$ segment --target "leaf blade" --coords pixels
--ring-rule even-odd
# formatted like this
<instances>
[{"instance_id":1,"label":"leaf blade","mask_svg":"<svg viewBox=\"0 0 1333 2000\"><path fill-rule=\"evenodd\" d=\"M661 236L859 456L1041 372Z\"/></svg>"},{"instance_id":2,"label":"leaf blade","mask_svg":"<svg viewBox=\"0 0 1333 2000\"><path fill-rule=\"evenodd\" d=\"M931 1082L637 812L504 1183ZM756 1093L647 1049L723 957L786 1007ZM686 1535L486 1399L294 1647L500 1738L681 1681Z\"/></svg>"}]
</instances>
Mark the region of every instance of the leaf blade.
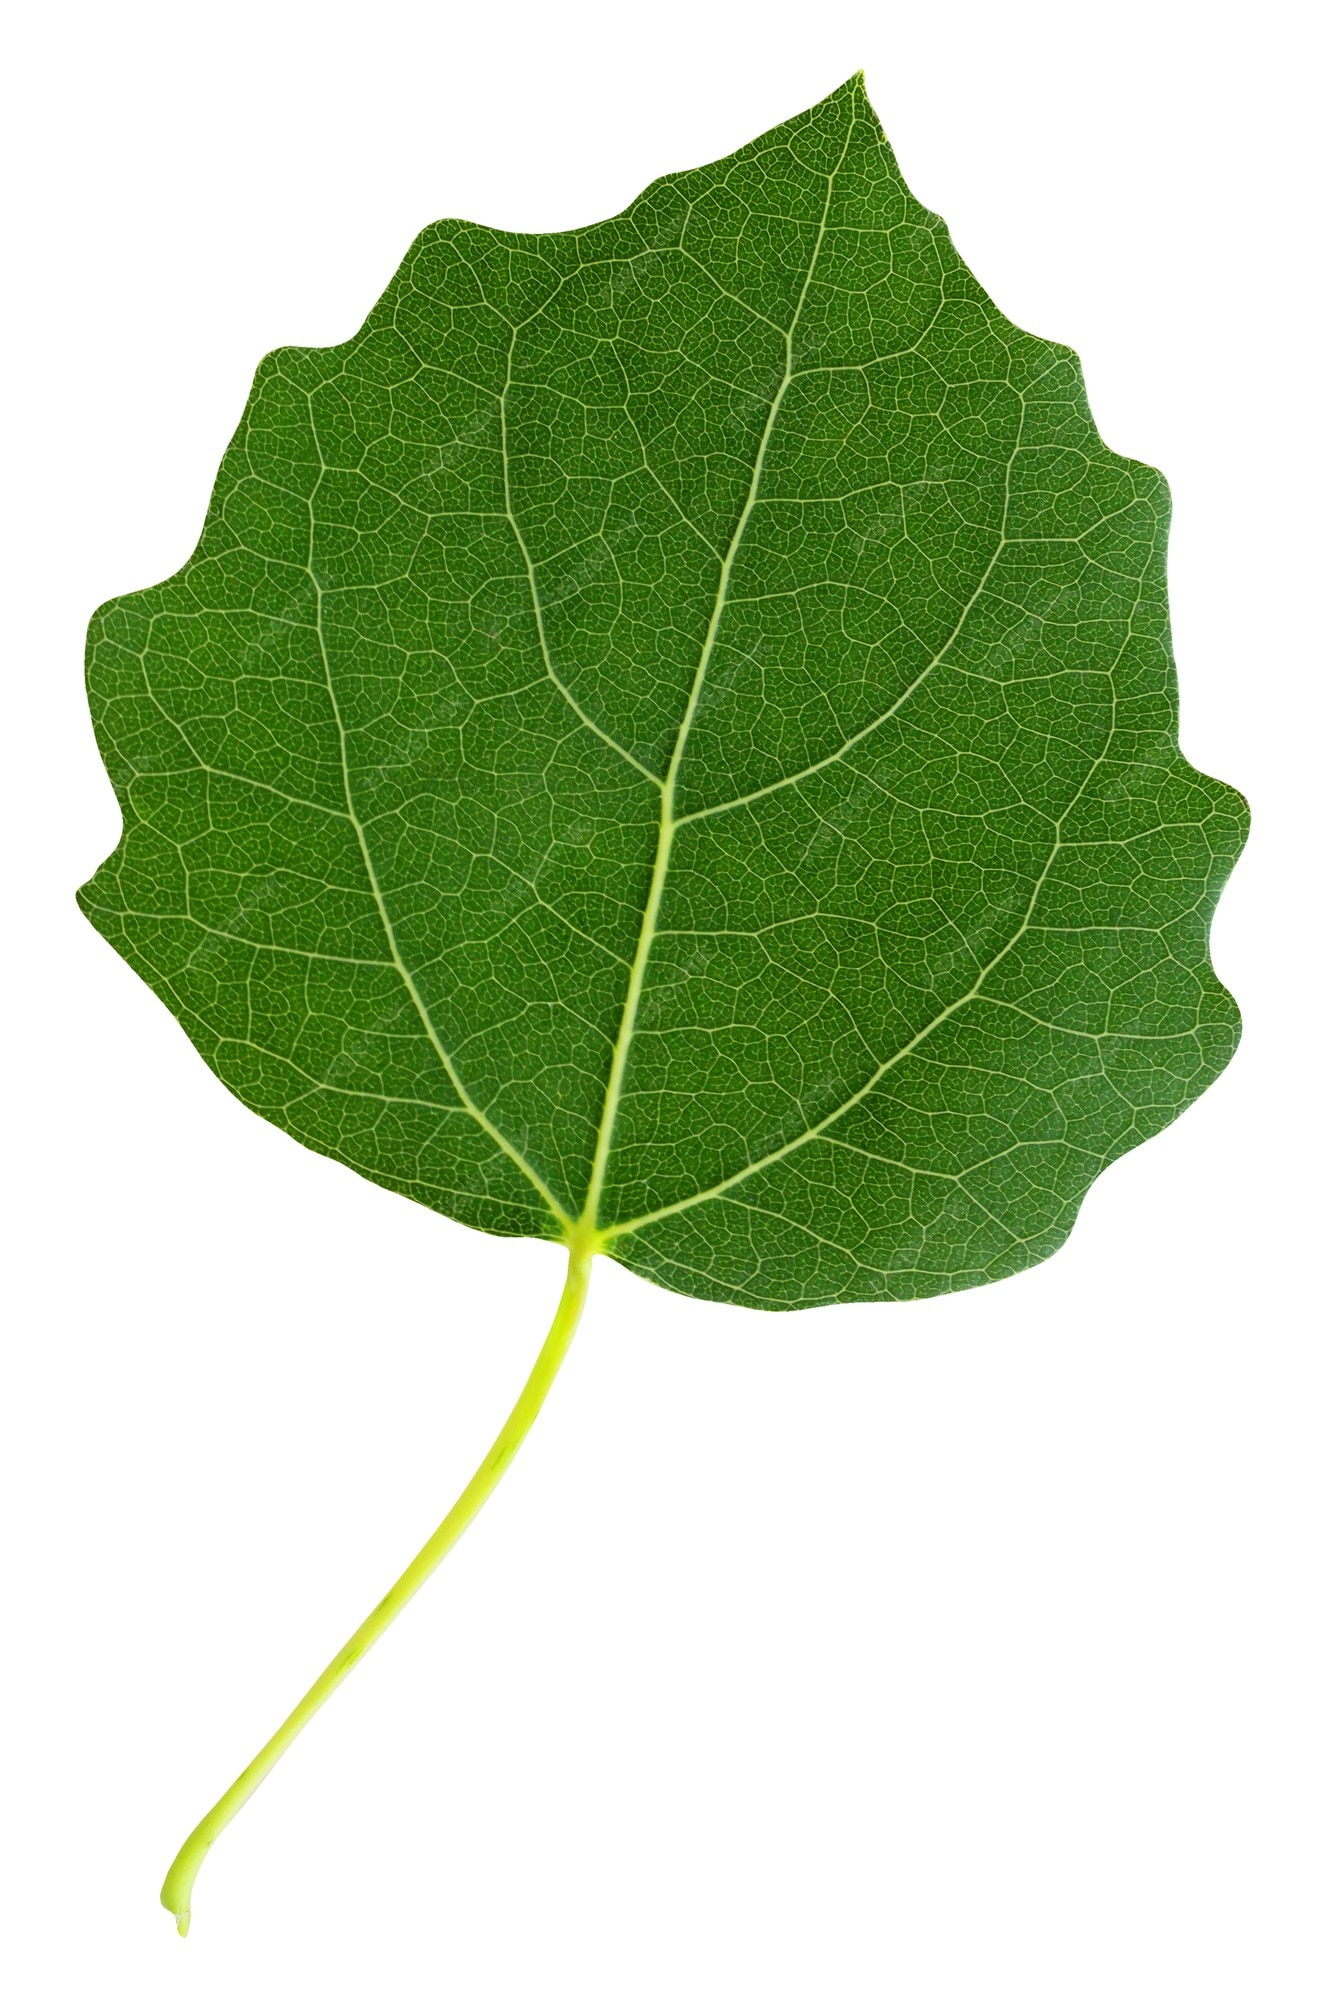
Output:
<instances>
[{"instance_id":1,"label":"leaf blade","mask_svg":"<svg viewBox=\"0 0 1333 2000\"><path fill-rule=\"evenodd\" d=\"M524 238L452 223L424 232L362 332L338 350L282 350L262 366L194 559L170 582L105 608L90 640L90 692L127 815L124 841L84 894L88 914L158 990L232 1089L306 1143L478 1227L545 1235L600 1222L617 1258L670 1287L777 1308L848 1298L916 1296L1006 1275L1058 1247L1094 1174L1182 1110L1228 1059L1238 1022L1207 961L1207 917L1244 832L1243 804L1180 757L1165 597L1165 485L1098 439L1073 355L1010 327L904 187L858 81L716 166L656 183L620 218L560 237Z\"/></svg>"}]
</instances>

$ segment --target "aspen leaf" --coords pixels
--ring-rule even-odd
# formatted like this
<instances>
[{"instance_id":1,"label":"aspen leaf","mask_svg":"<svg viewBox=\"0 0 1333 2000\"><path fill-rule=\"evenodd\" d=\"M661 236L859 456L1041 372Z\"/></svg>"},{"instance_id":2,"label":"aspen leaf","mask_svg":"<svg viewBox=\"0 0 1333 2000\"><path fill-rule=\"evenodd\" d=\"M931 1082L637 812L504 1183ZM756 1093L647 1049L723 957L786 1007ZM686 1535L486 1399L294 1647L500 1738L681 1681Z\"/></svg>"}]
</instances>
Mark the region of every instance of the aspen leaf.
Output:
<instances>
[{"instance_id":1,"label":"aspen leaf","mask_svg":"<svg viewBox=\"0 0 1333 2000\"><path fill-rule=\"evenodd\" d=\"M1093 1178L1187 1107L1229 1060L1239 1021L1208 960L1209 916L1245 833L1244 802L1180 754L1164 573L1169 499L1159 473L1107 450L1093 425L1074 353L1012 326L960 262L943 223L908 193L858 79L724 161L657 181L618 218L558 235L518 235L455 221L425 229L359 334L336 348L279 350L263 360L193 557L170 581L105 605L91 629L88 683L100 741L124 811L124 838L81 895L86 914L162 998L230 1090L301 1142L414 1199L484 1231L562 1239L572 1251L561 1338L505 1457L539 1405L600 1251L672 1290L769 1309L918 1297L1006 1278L1059 1247Z\"/></svg>"}]
</instances>

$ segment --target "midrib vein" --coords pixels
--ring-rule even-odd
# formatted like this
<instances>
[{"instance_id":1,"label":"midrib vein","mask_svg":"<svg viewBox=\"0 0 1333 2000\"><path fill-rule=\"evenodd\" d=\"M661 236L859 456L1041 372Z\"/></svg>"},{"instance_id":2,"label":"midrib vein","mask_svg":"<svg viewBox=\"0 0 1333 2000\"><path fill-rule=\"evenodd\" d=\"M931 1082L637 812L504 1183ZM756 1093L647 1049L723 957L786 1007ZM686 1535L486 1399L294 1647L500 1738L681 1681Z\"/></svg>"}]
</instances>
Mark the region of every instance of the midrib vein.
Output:
<instances>
[{"instance_id":1,"label":"midrib vein","mask_svg":"<svg viewBox=\"0 0 1333 2000\"><path fill-rule=\"evenodd\" d=\"M315 627L330 705L337 732L343 788L348 816L353 828L393 963L412 1001L428 1039L462 1105L501 1152L525 1176L565 1231L572 1220L532 1165L471 1097L439 1036L417 984L402 955L378 877L365 829L353 801L346 729L336 691L322 620L323 591L314 567L314 499L325 469L311 410L311 433L320 456L321 471L308 502L310 517L310 548L306 567L315 596Z\"/></svg>"},{"instance_id":2,"label":"midrib vein","mask_svg":"<svg viewBox=\"0 0 1333 2000\"><path fill-rule=\"evenodd\" d=\"M727 601L732 570L756 502L768 448L786 393L793 379L793 341L825 237L835 178L846 156L855 119L854 111L839 158L827 177L825 198L807 269L784 341L784 370L764 423L746 497L721 564L711 613L662 790L656 853L611 1065L580 1228L595 1239L600 1233L597 1219L647 967L655 936L678 821L673 810L676 782L702 693Z\"/></svg>"}]
</instances>

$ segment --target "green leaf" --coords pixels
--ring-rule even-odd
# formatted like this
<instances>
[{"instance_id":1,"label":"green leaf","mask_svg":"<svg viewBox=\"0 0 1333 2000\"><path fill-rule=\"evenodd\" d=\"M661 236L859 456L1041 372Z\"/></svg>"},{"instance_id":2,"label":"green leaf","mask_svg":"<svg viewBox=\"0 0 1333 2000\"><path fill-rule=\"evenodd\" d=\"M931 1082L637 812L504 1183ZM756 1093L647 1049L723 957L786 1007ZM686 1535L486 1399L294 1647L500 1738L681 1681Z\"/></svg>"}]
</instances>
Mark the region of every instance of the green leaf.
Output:
<instances>
[{"instance_id":1,"label":"green leaf","mask_svg":"<svg viewBox=\"0 0 1333 2000\"><path fill-rule=\"evenodd\" d=\"M490 1455L420 1555L182 1848L162 1895L185 1929L193 1879L211 1841L474 1517L528 1429L573 1334L598 1250L672 1289L769 1308L915 1297L1003 1278L1055 1250L1101 1168L1176 1116L1229 1060L1239 1023L1208 962L1208 919L1244 834L1244 802L1180 756L1164 582L1168 502L1162 478L1101 444L1071 351L1020 332L996 310L902 181L858 79L722 163L657 182L619 218L567 234L524 237L451 221L425 230L362 331L340 348L279 350L263 361L193 558L168 582L104 606L89 639L90 700L126 821L122 843L81 895L88 916L159 994L234 1093L304 1143L427 1205L488 1231L564 1239L570 1274L546 1347Z\"/></svg>"},{"instance_id":2,"label":"green leaf","mask_svg":"<svg viewBox=\"0 0 1333 2000\"><path fill-rule=\"evenodd\" d=\"M90 918L163 998L231 1090L298 1139L417 1200L491 1232L561 1236L579 1215L609 1231L609 1254L671 1289L767 1307L917 1296L1003 1278L1058 1247L1093 1176L1183 1110L1232 1054L1238 1016L1207 962L1207 922L1244 832L1243 802L1180 756L1165 594L1166 490L1158 473L1109 452L1093 428L1074 354L1014 329L961 264L942 224L908 194L858 79L718 165L660 180L615 220L564 234L526 237L450 221L425 230L361 332L340 348L278 350L262 363L194 556L171 581L104 606L90 634L90 696L127 831L82 897Z\"/></svg>"}]
</instances>

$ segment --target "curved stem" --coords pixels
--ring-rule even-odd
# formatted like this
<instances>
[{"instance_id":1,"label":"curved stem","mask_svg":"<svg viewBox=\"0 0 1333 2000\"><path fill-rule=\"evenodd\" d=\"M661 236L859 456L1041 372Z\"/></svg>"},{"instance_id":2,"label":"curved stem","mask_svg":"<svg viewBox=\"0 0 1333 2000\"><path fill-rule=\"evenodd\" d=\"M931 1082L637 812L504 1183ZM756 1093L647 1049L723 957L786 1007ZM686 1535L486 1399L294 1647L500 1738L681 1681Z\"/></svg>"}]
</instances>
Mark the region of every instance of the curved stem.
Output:
<instances>
[{"instance_id":1,"label":"curved stem","mask_svg":"<svg viewBox=\"0 0 1333 2000\"><path fill-rule=\"evenodd\" d=\"M592 1261L601 1240L589 1231L570 1238L567 1278L549 1333L515 1405L477 1471L429 1540L256 1756L189 1835L169 1869L161 1891L161 1902L175 1917L182 1937L189 1931L191 1889L208 1850L309 1721L431 1575L489 1498L535 1420L572 1341L586 1298Z\"/></svg>"}]
</instances>

